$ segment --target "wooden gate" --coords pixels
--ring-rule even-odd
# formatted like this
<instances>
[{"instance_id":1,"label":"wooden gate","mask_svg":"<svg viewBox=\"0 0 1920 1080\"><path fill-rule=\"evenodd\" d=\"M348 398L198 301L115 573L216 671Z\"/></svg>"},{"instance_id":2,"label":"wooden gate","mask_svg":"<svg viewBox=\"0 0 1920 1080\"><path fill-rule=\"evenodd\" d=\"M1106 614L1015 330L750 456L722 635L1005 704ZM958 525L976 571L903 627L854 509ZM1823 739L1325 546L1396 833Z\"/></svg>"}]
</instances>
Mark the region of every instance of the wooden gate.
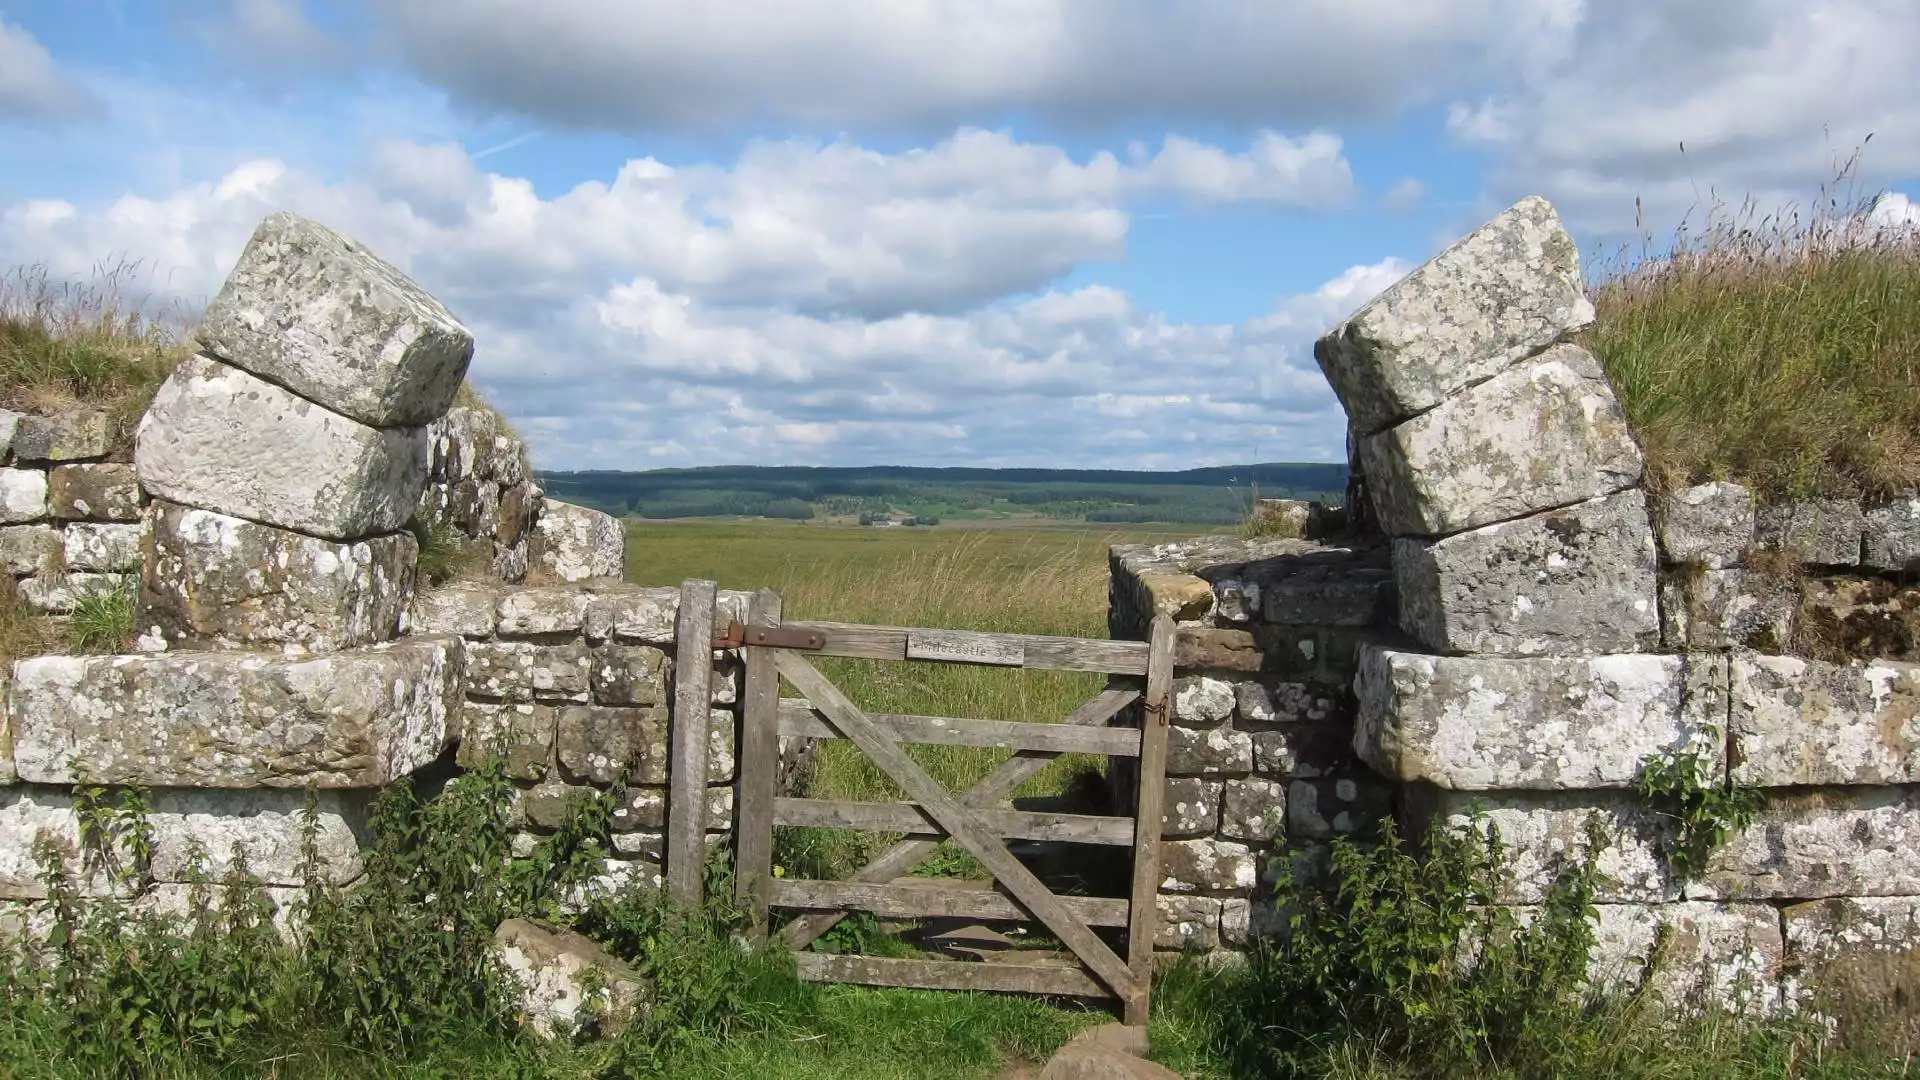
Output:
<instances>
[{"instance_id":1,"label":"wooden gate","mask_svg":"<svg viewBox=\"0 0 1920 1080\"><path fill-rule=\"evenodd\" d=\"M941 989L973 989L1119 999L1127 1024L1146 1023L1152 965L1167 728L1172 706L1174 627L1164 616L1155 622L1150 643L809 622L781 624L764 592L744 626L729 628L746 654L736 870L737 898L764 936L770 907L804 912L777 931L797 953L800 975L811 980ZM890 715L862 711L809 662L811 655L1107 673L1110 686L1057 724ZM1071 951L1077 966L880 958L804 952L805 947L853 910L894 918L956 917L1041 923ZM1019 785L1065 751L1138 758L1137 803L1132 817L1023 812L1001 806ZM905 803L839 802L779 797L775 784L779 735L849 739L914 801ZM1132 848L1131 894L1125 898L1057 896L1008 850L1002 839L1038 839L1124 846ZM847 881L776 879L771 869L775 825L847 828L910 834ZM1015 751L1013 756L963 794L950 793L903 751L902 743L997 747ZM994 892L894 883L931 855L942 837L950 837L992 872ZM1140 727L1106 726L1133 703L1142 702ZM1124 958L1092 928L1124 928ZM779 697L782 679L805 696L804 701Z\"/></svg>"}]
</instances>

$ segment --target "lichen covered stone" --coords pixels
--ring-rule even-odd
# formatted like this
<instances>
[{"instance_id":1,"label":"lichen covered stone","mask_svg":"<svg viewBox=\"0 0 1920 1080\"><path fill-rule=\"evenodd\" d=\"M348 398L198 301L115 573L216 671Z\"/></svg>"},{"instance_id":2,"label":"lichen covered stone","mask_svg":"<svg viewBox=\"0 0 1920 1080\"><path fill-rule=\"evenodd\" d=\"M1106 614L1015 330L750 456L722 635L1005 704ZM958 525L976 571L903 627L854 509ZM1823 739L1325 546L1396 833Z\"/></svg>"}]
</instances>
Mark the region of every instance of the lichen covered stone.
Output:
<instances>
[{"instance_id":1,"label":"lichen covered stone","mask_svg":"<svg viewBox=\"0 0 1920 1080\"><path fill-rule=\"evenodd\" d=\"M1703 753L1716 776L1725 769L1721 744L1707 734L1717 723L1727 680L1724 659L1631 654L1575 658L1444 657L1371 647L1363 649L1356 689L1360 704L1354 737L1355 752L1379 773L1394 780L1424 782L1455 790L1554 790L1622 788L1632 785L1646 755L1693 746Z\"/></svg>"},{"instance_id":2,"label":"lichen covered stone","mask_svg":"<svg viewBox=\"0 0 1920 1080\"><path fill-rule=\"evenodd\" d=\"M1643 472L1642 458L1603 371L1593 356L1575 345L1557 345L1537 357L1458 394L1429 411L1388 430L1361 439L1359 447L1371 497L1383 529L1392 536L1440 536L1610 494L1637 484Z\"/></svg>"},{"instance_id":3,"label":"lichen covered stone","mask_svg":"<svg viewBox=\"0 0 1920 1080\"><path fill-rule=\"evenodd\" d=\"M1732 660L1730 734L1733 743L1733 782L1754 787L1920 783L1920 664L1887 662L1833 664L1787 656L1739 655Z\"/></svg>"},{"instance_id":4,"label":"lichen covered stone","mask_svg":"<svg viewBox=\"0 0 1920 1080\"><path fill-rule=\"evenodd\" d=\"M1630 652L1658 646L1657 558L1643 500L1637 489L1431 541L1403 537L1393 543L1394 575L1400 599L1400 626L1435 651L1506 655L1586 655Z\"/></svg>"},{"instance_id":5,"label":"lichen covered stone","mask_svg":"<svg viewBox=\"0 0 1920 1080\"><path fill-rule=\"evenodd\" d=\"M1754 545L1757 549L1781 551L1806 564L1854 566L1860 563L1867 525L1860 500L1848 498L1830 498L1763 506L1756 512Z\"/></svg>"},{"instance_id":6,"label":"lichen covered stone","mask_svg":"<svg viewBox=\"0 0 1920 1080\"><path fill-rule=\"evenodd\" d=\"M1371 433L1436 405L1461 388L1489 378L1564 334L1592 323L1595 309L1586 297L1577 247L1548 202L1529 196L1446 249L1379 295L1316 344L1315 356L1358 432Z\"/></svg>"},{"instance_id":7,"label":"lichen covered stone","mask_svg":"<svg viewBox=\"0 0 1920 1080\"><path fill-rule=\"evenodd\" d=\"M326 409L241 370L201 356L183 361L160 389L135 433L135 463L141 483L155 497L332 540L352 540L399 531L412 515L426 480L427 444L424 428L375 428Z\"/></svg>"},{"instance_id":8,"label":"lichen covered stone","mask_svg":"<svg viewBox=\"0 0 1920 1080\"><path fill-rule=\"evenodd\" d=\"M263 220L253 233L218 295L209 304L195 335L206 350L222 360L289 388L310 401L374 427L422 426L449 408L468 369L474 345L472 335L436 300L398 270L355 241L321 225L288 212L276 212Z\"/></svg>"},{"instance_id":9,"label":"lichen covered stone","mask_svg":"<svg viewBox=\"0 0 1920 1080\"><path fill-rule=\"evenodd\" d=\"M125 463L61 464L47 473L49 511L55 519L118 522L138 522L141 516L142 499L134 466Z\"/></svg>"},{"instance_id":10,"label":"lichen covered stone","mask_svg":"<svg viewBox=\"0 0 1920 1080\"><path fill-rule=\"evenodd\" d=\"M240 652L184 652L153 655L32 657L16 663L11 700L15 761L21 779L35 783L76 783L75 762L83 763L89 779L100 783L190 787L379 787L438 759L456 733L462 666L461 642L451 637L417 637L298 661Z\"/></svg>"},{"instance_id":11,"label":"lichen covered stone","mask_svg":"<svg viewBox=\"0 0 1920 1080\"><path fill-rule=\"evenodd\" d=\"M1661 497L1654 502L1654 521L1661 549L1668 561L1717 570L1742 565L1752 547L1755 517L1754 492L1741 484L1715 482L1692 486Z\"/></svg>"},{"instance_id":12,"label":"lichen covered stone","mask_svg":"<svg viewBox=\"0 0 1920 1080\"><path fill-rule=\"evenodd\" d=\"M603 578L619 579L624 571L624 531L618 519L599 511L551 499L544 499L536 522L530 554L534 565L563 581L572 582Z\"/></svg>"}]
</instances>

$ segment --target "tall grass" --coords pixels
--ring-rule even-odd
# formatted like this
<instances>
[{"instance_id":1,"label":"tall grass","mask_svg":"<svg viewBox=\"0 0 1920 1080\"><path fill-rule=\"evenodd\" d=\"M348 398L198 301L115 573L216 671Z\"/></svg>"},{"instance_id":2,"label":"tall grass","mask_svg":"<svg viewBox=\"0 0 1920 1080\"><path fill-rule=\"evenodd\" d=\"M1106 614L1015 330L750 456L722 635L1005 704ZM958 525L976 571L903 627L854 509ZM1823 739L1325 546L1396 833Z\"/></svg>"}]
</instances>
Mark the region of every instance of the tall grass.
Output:
<instances>
[{"instance_id":1,"label":"tall grass","mask_svg":"<svg viewBox=\"0 0 1920 1080\"><path fill-rule=\"evenodd\" d=\"M1745 482L1770 499L1831 494L1882 497L1920 487L1920 230L1874 228L1864 216L1869 202L1831 194L1849 184L1850 163L1823 199L1804 212L1794 207L1765 215L1750 201L1733 210L1716 204L1697 230L1680 229L1670 249L1627 266L1622 256L1593 292L1598 319L1584 340L1602 361L1648 457L1650 482L1664 489L1720 478Z\"/></svg>"},{"instance_id":2,"label":"tall grass","mask_svg":"<svg viewBox=\"0 0 1920 1080\"><path fill-rule=\"evenodd\" d=\"M17 267L0 276L0 406L40 414L78 406L106 409L127 434L173 366L192 351L189 322L177 305L154 310L122 290L140 274L138 264L125 263L101 271L86 283L55 280L43 266Z\"/></svg>"}]
</instances>

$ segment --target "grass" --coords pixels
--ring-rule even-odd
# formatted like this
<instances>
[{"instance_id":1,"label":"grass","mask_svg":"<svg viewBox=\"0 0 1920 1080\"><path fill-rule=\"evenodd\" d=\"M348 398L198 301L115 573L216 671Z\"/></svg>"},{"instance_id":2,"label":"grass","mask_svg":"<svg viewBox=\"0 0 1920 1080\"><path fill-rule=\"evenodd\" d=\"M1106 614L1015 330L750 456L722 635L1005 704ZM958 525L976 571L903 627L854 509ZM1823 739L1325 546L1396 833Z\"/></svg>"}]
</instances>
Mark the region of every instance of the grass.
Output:
<instances>
[{"instance_id":1,"label":"grass","mask_svg":"<svg viewBox=\"0 0 1920 1080\"><path fill-rule=\"evenodd\" d=\"M138 274L138 267L130 264L104 271L88 284L55 282L42 267L17 268L0 277L0 407L43 414L78 406L109 411L123 437L127 436L165 377L193 348L185 323L172 308L153 313L122 295L121 284Z\"/></svg>"},{"instance_id":2,"label":"grass","mask_svg":"<svg viewBox=\"0 0 1920 1080\"><path fill-rule=\"evenodd\" d=\"M1663 490L1721 478L1746 483L1770 500L1824 495L1890 497L1920 487L1920 229L1897 233L1864 227L1862 202L1829 196L1806 213L1791 208L1764 216L1749 202L1733 212L1717 206L1697 231L1681 230L1670 250L1615 269L1593 291L1597 322L1582 340L1603 363L1647 457L1650 483ZM1851 165L1833 187L1845 185Z\"/></svg>"}]
</instances>

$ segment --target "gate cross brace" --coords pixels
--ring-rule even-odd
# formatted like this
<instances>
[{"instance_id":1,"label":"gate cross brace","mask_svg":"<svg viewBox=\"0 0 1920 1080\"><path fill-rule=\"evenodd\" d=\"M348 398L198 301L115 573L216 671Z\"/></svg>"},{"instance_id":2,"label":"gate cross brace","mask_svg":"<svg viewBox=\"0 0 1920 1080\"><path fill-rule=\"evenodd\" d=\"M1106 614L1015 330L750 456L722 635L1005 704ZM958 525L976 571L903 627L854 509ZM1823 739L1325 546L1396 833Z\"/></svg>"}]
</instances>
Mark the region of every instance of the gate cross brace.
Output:
<instances>
[{"instance_id":1,"label":"gate cross brace","mask_svg":"<svg viewBox=\"0 0 1920 1080\"><path fill-rule=\"evenodd\" d=\"M1146 988L1129 966L1086 926L1074 918L1054 894L1027 869L973 813L908 757L888 731L880 728L804 658L788 651L774 653L778 672L796 687L851 741L928 813L953 839L979 859L1008 892L1048 928L1128 1006L1144 1000Z\"/></svg>"}]
</instances>

